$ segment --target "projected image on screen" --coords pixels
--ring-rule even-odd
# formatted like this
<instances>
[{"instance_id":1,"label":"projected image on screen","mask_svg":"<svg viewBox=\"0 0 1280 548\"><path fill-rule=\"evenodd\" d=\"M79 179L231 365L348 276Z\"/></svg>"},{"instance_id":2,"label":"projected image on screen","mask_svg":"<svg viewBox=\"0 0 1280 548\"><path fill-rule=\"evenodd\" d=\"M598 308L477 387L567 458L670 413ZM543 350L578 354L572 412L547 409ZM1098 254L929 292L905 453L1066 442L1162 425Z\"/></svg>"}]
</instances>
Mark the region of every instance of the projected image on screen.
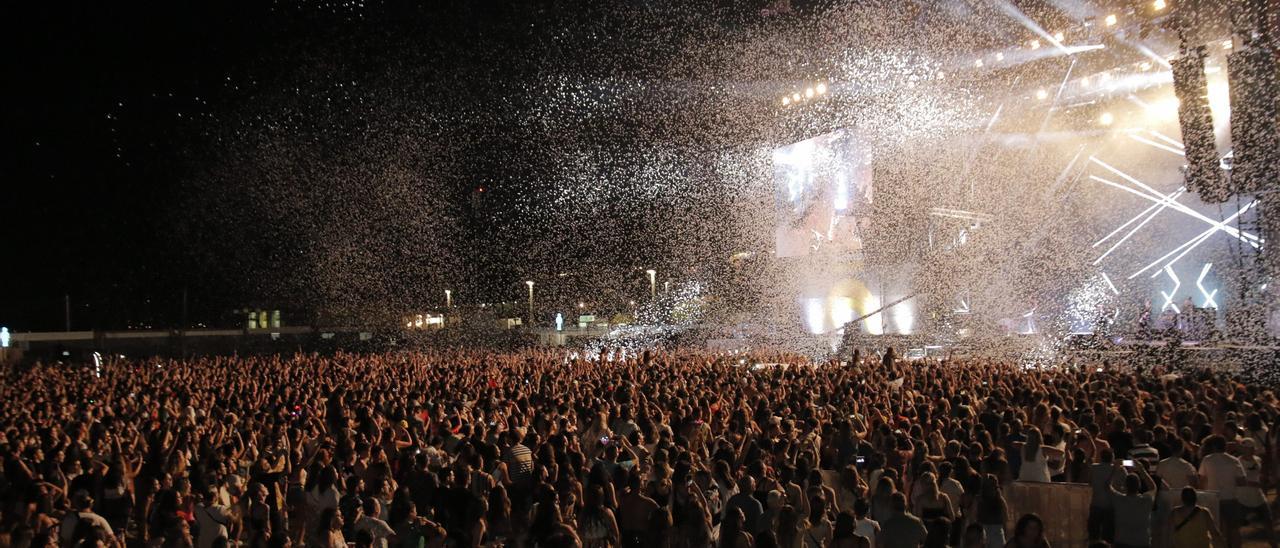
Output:
<instances>
[{"instance_id":1,"label":"projected image on screen","mask_svg":"<svg viewBox=\"0 0 1280 548\"><path fill-rule=\"evenodd\" d=\"M870 213L872 190L870 155L849 130L839 130L773 150L773 158L778 222L776 238L776 253L778 257L794 257L817 253L848 253L860 250L862 246L858 221Z\"/></svg>"}]
</instances>

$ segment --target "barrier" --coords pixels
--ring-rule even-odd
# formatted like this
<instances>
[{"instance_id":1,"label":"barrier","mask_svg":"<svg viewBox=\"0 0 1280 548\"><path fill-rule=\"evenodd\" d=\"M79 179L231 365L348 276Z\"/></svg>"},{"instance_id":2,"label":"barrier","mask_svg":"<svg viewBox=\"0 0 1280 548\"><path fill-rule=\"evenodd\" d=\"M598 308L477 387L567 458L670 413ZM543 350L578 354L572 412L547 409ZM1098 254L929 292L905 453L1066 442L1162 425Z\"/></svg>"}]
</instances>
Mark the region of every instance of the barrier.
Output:
<instances>
[{"instance_id":1,"label":"barrier","mask_svg":"<svg viewBox=\"0 0 1280 548\"><path fill-rule=\"evenodd\" d=\"M1082 547L1088 545L1087 521L1092 491L1088 484L1023 482L1019 481L1012 484L1006 494L1007 503L1011 511L1011 518L1007 528L1008 534L1012 536L1017 519L1024 514L1035 513L1045 522L1045 534L1048 541L1055 547Z\"/></svg>"},{"instance_id":2,"label":"barrier","mask_svg":"<svg viewBox=\"0 0 1280 548\"><path fill-rule=\"evenodd\" d=\"M1011 514L1007 530L1011 536L1018 517L1028 513L1036 513L1046 524L1046 537L1053 546L1083 547L1088 545L1087 530L1087 520L1091 500L1092 490L1088 484L1019 482L1012 483L1005 495ZM1218 493L1211 491L1197 491L1199 505L1208 509L1217 522L1219 508ZM1160 494L1162 508L1171 509L1179 505L1179 492L1164 490ZM1153 536L1156 540L1164 535L1161 528L1166 524L1153 520L1152 529Z\"/></svg>"}]
</instances>

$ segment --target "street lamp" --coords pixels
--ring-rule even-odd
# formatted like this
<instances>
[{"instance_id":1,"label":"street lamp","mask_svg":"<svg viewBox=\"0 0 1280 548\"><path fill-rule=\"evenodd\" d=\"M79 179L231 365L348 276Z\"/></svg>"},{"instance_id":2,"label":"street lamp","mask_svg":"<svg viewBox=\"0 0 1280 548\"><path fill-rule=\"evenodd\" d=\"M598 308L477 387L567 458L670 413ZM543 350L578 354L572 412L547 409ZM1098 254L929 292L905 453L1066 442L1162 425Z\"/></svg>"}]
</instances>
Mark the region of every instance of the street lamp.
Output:
<instances>
[{"instance_id":1,"label":"street lamp","mask_svg":"<svg viewBox=\"0 0 1280 548\"><path fill-rule=\"evenodd\" d=\"M656 297L656 270L652 269L648 269L646 272L649 278L651 289L651 299Z\"/></svg>"},{"instance_id":2,"label":"street lamp","mask_svg":"<svg viewBox=\"0 0 1280 548\"><path fill-rule=\"evenodd\" d=\"M528 314L530 327L532 327L534 319L534 281L528 279L525 283L528 285L528 307L529 309Z\"/></svg>"},{"instance_id":3,"label":"street lamp","mask_svg":"<svg viewBox=\"0 0 1280 548\"><path fill-rule=\"evenodd\" d=\"M452 293L450 289L445 289L446 303L446 309L450 309L452 306L451 293Z\"/></svg>"}]
</instances>

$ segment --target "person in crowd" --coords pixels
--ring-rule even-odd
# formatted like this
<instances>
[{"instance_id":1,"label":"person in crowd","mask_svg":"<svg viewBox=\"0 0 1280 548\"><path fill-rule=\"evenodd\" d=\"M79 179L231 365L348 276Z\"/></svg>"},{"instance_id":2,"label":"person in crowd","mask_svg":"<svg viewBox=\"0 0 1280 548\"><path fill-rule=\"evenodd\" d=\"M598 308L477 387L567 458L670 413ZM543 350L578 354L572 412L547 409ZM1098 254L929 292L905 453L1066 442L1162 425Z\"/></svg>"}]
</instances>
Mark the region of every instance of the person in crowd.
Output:
<instances>
[{"instance_id":1,"label":"person in crowd","mask_svg":"<svg viewBox=\"0 0 1280 548\"><path fill-rule=\"evenodd\" d=\"M87 491L79 490L72 497L70 510L63 519L59 527L61 544L64 547L78 546L87 541L90 537L102 540L109 546L124 546L118 542L108 521L100 515L92 511L93 500Z\"/></svg>"},{"instance_id":2,"label":"person in crowd","mask_svg":"<svg viewBox=\"0 0 1280 548\"><path fill-rule=\"evenodd\" d=\"M841 512L837 515L833 530L832 541L829 545L832 548L870 548L871 544L867 538L856 533L856 519L853 514L846 512Z\"/></svg>"},{"instance_id":3,"label":"person in crowd","mask_svg":"<svg viewBox=\"0 0 1280 548\"><path fill-rule=\"evenodd\" d=\"M200 501L195 508L195 522L198 528L196 547L201 548L212 548L216 542L228 542L231 537L231 531L232 513L230 508L222 504L212 487L207 487Z\"/></svg>"},{"instance_id":4,"label":"person in crowd","mask_svg":"<svg viewBox=\"0 0 1280 548\"><path fill-rule=\"evenodd\" d=\"M858 500L854 506L854 511L856 519L855 526L855 532L860 535L866 538L871 546L878 546L878 540L881 528L877 522L869 518L870 506L865 500Z\"/></svg>"},{"instance_id":5,"label":"person in crowd","mask_svg":"<svg viewBox=\"0 0 1280 548\"><path fill-rule=\"evenodd\" d=\"M1169 531L1166 537L1170 539L1172 548L1182 548L1203 547L1213 545L1224 545L1226 541L1216 524L1210 512L1205 507L1197 505L1197 494L1194 487L1184 487L1179 491L1180 503L1173 511L1170 519L1165 525Z\"/></svg>"},{"instance_id":6,"label":"person in crowd","mask_svg":"<svg viewBox=\"0 0 1280 548\"><path fill-rule=\"evenodd\" d=\"M1006 539L1005 528L1010 512L996 476L992 474L986 474L981 481L980 492L973 502L973 508L971 512L976 522L982 529L987 548L996 548L1004 546Z\"/></svg>"},{"instance_id":7,"label":"person in crowd","mask_svg":"<svg viewBox=\"0 0 1280 548\"><path fill-rule=\"evenodd\" d=\"M1185 446L1179 439L1171 439L1168 443L1168 456L1160 460L1155 467L1156 475L1163 479L1169 489L1178 492L1187 487L1195 487L1197 480L1197 469L1184 458Z\"/></svg>"},{"instance_id":8,"label":"person in crowd","mask_svg":"<svg viewBox=\"0 0 1280 548\"><path fill-rule=\"evenodd\" d=\"M1042 433L1038 427L1032 425L1027 432L1025 442L1021 442L1020 454L1022 458L1018 480L1023 481L1047 483L1051 481L1050 468L1050 459L1057 460L1063 458L1062 450L1044 444Z\"/></svg>"},{"instance_id":9,"label":"person in crowd","mask_svg":"<svg viewBox=\"0 0 1280 548\"><path fill-rule=\"evenodd\" d=\"M1143 548L1150 547L1152 543L1151 525L1156 495L1156 484L1147 472L1145 463L1130 460L1133 464L1127 467L1121 462L1114 463L1109 492L1113 500L1115 532L1114 546L1118 548ZM1122 485L1122 489L1117 489L1116 485Z\"/></svg>"},{"instance_id":10,"label":"person in crowd","mask_svg":"<svg viewBox=\"0 0 1280 548\"><path fill-rule=\"evenodd\" d=\"M382 514L380 500L371 497L363 501L362 512L353 529L357 535L364 533L369 537L372 548L388 548L388 541L395 533L394 529L385 521L378 517Z\"/></svg>"},{"instance_id":11,"label":"person in crowd","mask_svg":"<svg viewBox=\"0 0 1280 548\"><path fill-rule=\"evenodd\" d=\"M745 515L739 507L731 507L725 513L720 526L718 548L754 548L754 539L750 533L745 530Z\"/></svg>"},{"instance_id":12,"label":"person in crowd","mask_svg":"<svg viewBox=\"0 0 1280 548\"><path fill-rule=\"evenodd\" d=\"M979 523L972 523L964 531L960 545L961 548L985 548L991 546L985 535L985 528ZM1002 548L1003 543L999 544Z\"/></svg>"},{"instance_id":13,"label":"person in crowd","mask_svg":"<svg viewBox=\"0 0 1280 548\"><path fill-rule=\"evenodd\" d=\"M891 506L893 513L882 525L882 530L879 538L881 548L917 548L923 545L929 536L929 532L922 520L907 511L906 496L901 493L894 493L891 498Z\"/></svg>"},{"instance_id":14,"label":"person in crowd","mask_svg":"<svg viewBox=\"0 0 1280 548\"><path fill-rule=\"evenodd\" d=\"M1227 452L1227 439L1217 433L1206 438L1200 446L1204 454L1199 467L1199 483L1204 489L1218 492L1220 526L1230 548L1239 548L1241 544L1240 530L1243 523L1243 509L1238 498L1238 490L1246 485L1245 472L1238 459Z\"/></svg>"},{"instance_id":15,"label":"person in crowd","mask_svg":"<svg viewBox=\"0 0 1280 548\"><path fill-rule=\"evenodd\" d=\"M915 512L925 524L929 532L926 546L945 546L949 543L951 524L956 515L950 497L940 491L933 472L924 472L917 483L913 495Z\"/></svg>"},{"instance_id":16,"label":"person in crowd","mask_svg":"<svg viewBox=\"0 0 1280 548\"><path fill-rule=\"evenodd\" d=\"M1044 523L1037 514L1024 514L1016 522L1012 538L1006 543L1005 548L1050 548L1050 544L1046 537Z\"/></svg>"},{"instance_id":17,"label":"person in crowd","mask_svg":"<svg viewBox=\"0 0 1280 548\"><path fill-rule=\"evenodd\" d=\"M1245 483L1237 489L1237 499L1241 507L1242 521L1252 514L1258 516L1264 534L1272 548L1277 548L1277 540L1272 511L1267 502L1263 484L1262 472L1264 468L1263 460L1258 454L1262 448L1256 438L1248 437L1239 441L1237 445L1239 452L1238 459L1244 472Z\"/></svg>"},{"instance_id":18,"label":"person in crowd","mask_svg":"<svg viewBox=\"0 0 1280 548\"><path fill-rule=\"evenodd\" d=\"M805 548L822 548L828 546L832 538L834 526L827 516L826 500L820 496L814 496L809 503L810 510L803 536L803 544Z\"/></svg>"},{"instance_id":19,"label":"person in crowd","mask_svg":"<svg viewBox=\"0 0 1280 548\"><path fill-rule=\"evenodd\" d=\"M587 489L582 510L577 523L579 535L585 548L603 548L619 546L621 538L617 522L612 510L605 505L604 494L604 488L600 485L593 485Z\"/></svg>"}]
</instances>

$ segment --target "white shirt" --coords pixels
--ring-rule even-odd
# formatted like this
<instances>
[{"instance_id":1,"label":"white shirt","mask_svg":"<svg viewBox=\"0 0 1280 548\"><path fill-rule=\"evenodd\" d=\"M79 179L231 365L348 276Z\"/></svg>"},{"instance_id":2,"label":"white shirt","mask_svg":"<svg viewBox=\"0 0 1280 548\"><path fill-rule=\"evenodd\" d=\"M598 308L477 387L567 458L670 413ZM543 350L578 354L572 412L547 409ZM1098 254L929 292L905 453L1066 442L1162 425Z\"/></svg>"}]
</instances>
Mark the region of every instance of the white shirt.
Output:
<instances>
[{"instance_id":1,"label":"white shirt","mask_svg":"<svg viewBox=\"0 0 1280 548\"><path fill-rule=\"evenodd\" d=\"M394 530L384 521L380 519L367 516L362 516L356 523L354 529L357 533L363 531L367 531L373 540L372 546L375 548L387 548L388 544L388 537L394 535Z\"/></svg>"},{"instance_id":2,"label":"white shirt","mask_svg":"<svg viewBox=\"0 0 1280 548\"><path fill-rule=\"evenodd\" d=\"M1237 493L1238 499L1242 505L1251 508L1266 505L1265 495L1260 487L1252 486L1244 486L1242 487L1237 487ZM1259 482L1262 466L1259 457L1255 456L1239 458L1247 482Z\"/></svg>"},{"instance_id":3,"label":"white shirt","mask_svg":"<svg viewBox=\"0 0 1280 548\"><path fill-rule=\"evenodd\" d=\"M940 491L946 494L951 500L954 506L960 506L964 492L964 488L958 481L953 478L948 477L940 482Z\"/></svg>"},{"instance_id":4,"label":"white shirt","mask_svg":"<svg viewBox=\"0 0 1280 548\"><path fill-rule=\"evenodd\" d=\"M1198 473L1206 478L1205 490L1217 491L1221 500L1235 500L1237 496L1237 480L1244 477L1244 471L1238 459L1226 453L1216 453L1205 457L1202 461Z\"/></svg>"},{"instance_id":5,"label":"white shirt","mask_svg":"<svg viewBox=\"0 0 1280 548\"><path fill-rule=\"evenodd\" d=\"M876 541L880 530L880 526L876 521L869 519L856 519L855 533L868 539L871 546L877 546Z\"/></svg>"},{"instance_id":6,"label":"white shirt","mask_svg":"<svg viewBox=\"0 0 1280 548\"><path fill-rule=\"evenodd\" d=\"M1019 472L1019 481L1037 482L1047 483L1051 481L1050 473L1044 453L1043 449L1038 449L1034 455L1035 458L1031 460L1024 460L1021 465Z\"/></svg>"},{"instance_id":7,"label":"white shirt","mask_svg":"<svg viewBox=\"0 0 1280 548\"><path fill-rule=\"evenodd\" d=\"M231 519L228 508L218 505L201 505L196 508L195 513L196 520L199 527L199 533L196 544L197 548L211 548L217 538L229 538L229 531L227 527Z\"/></svg>"},{"instance_id":8,"label":"white shirt","mask_svg":"<svg viewBox=\"0 0 1280 548\"><path fill-rule=\"evenodd\" d=\"M1193 486L1195 482L1197 474L1196 468L1185 460L1179 457L1170 457L1160 461L1156 466L1155 471L1166 483L1171 491L1178 492L1184 487Z\"/></svg>"},{"instance_id":9,"label":"white shirt","mask_svg":"<svg viewBox=\"0 0 1280 548\"><path fill-rule=\"evenodd\" d=\"M59 535L63 545L69 545L73 537L76 528L80 521L87 522L91 525L101 528L109 535L114 535L109 523L101 516L92 512L69 512L63 519L60 526Z\"/></svg>"}]
</instances>

